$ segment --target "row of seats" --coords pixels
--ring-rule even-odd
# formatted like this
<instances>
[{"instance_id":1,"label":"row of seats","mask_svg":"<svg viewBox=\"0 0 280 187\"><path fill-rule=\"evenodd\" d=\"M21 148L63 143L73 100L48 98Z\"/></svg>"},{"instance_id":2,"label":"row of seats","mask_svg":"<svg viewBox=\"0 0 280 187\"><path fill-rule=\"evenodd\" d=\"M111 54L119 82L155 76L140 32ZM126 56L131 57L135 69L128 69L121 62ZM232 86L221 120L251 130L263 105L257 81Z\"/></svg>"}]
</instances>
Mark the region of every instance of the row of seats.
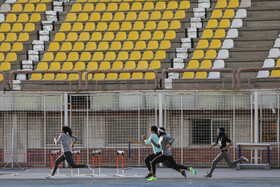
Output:
<instances>
[{"instance_id":1,"label":"row of seats","mask_svg":"<svg viewBox=\"0 0 280 187\"><path fill-rule=\"evenodd\" d=\"M30 14L30 16L26 13L22 13L18 15L13 13L11 13L7 15L5 21L7 23L13 23L17 22L22 23L30 22L32 23L36 23L41 21L41 15L38 13L34 13Z\"/></svg>"},{"instance_id":2,"label":"row of seats","mask_svg":"<svg viewBox=\"0 0 280 187\"><path fill-rule=\"evenodd\" d=\"M216 49L216 50L221 48L226 49L230 49L234 47L234 43L232 39L226 39L222 41L221 39L214 39L210 41L203 39L202 39L198 42L196 50L197 49Z\"/></svg>"},{"instance_id":3,"label":"row of seats","mask_svg":"<svg viewBox=\"0 0 280 187\"><path fill-rule=\"evenodd\" d=\"M212 12L211 19L219 19L223 18L224 19L241 18L245 18L247 15L247 11L244 9L238 9L235 13L235 10L233 9L226 9L224 12L220 9L216 9Z\"/></svg>"},{"instance_id":4,"label":"row of seats","mask_svg":"<svg viewBox=\"0 0 280 187\"><path fill-rule=\"evenodd\" d=\"M162 50L159 50L155 52L151 51L145 51L142 53L139 51L134 51L129 54L128 52L124 51L118 52L120 53L112 52L108 52L104 54L103 52L97 52L93 53L93 55L89 52L83 52L80 54L77 52L71 52L68 54L64 52L59 52L55 54L52 52L48 52L44 53L42 61L48 62L55 61L63 62L64 61L72 61L70 62L77 61L115 61L115 60L119 61L136 60L134 61L143 60L148 60L146 61L153 60L162 60L166 58L166 52Z\"/></svg>"},{"instance_id":5,"label":"row of seats","mask_svg":"<svg viewBox=\"0 0 280 187\"><path fill-rule=\"evenodd\" d=\"M184 19L186 14L185 15L185 11L179 10L174 13L171 11L159 12L161 11L154 11L150 14L147 12L141 12L138 14L135 12L128 12L126 15L122 12L117 12L114 16L111 12L107 12L101 15L100 13L95 13L97 12L91 13L90 17L87 13L80 13L77 17L77 13L71 13L67 14L65 22L83 22L87 21L94 22L100 22L98 21L108 22L115 21L113 22L130 21L150 21L171 20L175 19L176 20Z\"/></svg>"},{"instance_id":6,"label":"row of seats","mask_svg":"<svg viewBox=\"0 0 280 187\"><path fill-rule=\"evenodd\" d=\"M172 1L168 2L167 7L165 2L159 2L154 6L153 2L145 2L143 7L141 2L135 2L130 5L129 3L123 3L119 4L117 3L107 3L109 4L103 3L98 3L96 4L92 3L88 3L84 4L78 3L73 4L72 8L70 12L94 12L92 11L99 12L106 12L104 11L111 12L116 12L137 11L148 11L161 10L159 11L166 10L178 10L176 9L182 10L186 10L190 8L190 4L189 1L181 1L179 5L177 1Z\"/></svg>"},{"instance_id":7,"label":"row of seats","mask_svg":"<svg viewBox=\"0 0 280 187\"><path fill-rule=\"evenodd\" d=\"M225 28L230 28L231 22L229 19L223 19L218 22L218 20L214 19L210 19L207 24L206 29L212 29L219 28L223 28L227 29Z\"/></svg>"},{"instance_id":8,"label":"row of seats","mask_svg":"<svg viewBox=\"0 0 280 187\"><path fill-rule=\"evenodd\" d=\"M86 51L117 51L121 50L126 51L136 50L134 51L141 50L156 50L158 49L163 50L167 50L171 48L171 42L167 40L164 40L160 42L156 41L150 41L146 43L145 41L137 41L135 44L131 41L126 41L122 44L121 42L114 42L110 43L106 42L102 42L98 43L94 42L89 42L85 44L82 42L75 42L72 46L72 42L65 42L60 45L60 43L56 42L54 42L50 43L48 51L55 52L60 51L64 52L71 51L75 52Z\"/></svg>"},{"instance_id":9,"label":"row of seats","mask_svg":"<svg viewBox=\"0 0 280 187\"><path fill-rule=\"evenodd\" d=\"M27 33L18 33L20 34L14 33L7 33L6 37L4 33L0 33L0 42L4 42L2 41L9 42L25 42L29 40L29 34Z\"/></svg>"},{"instance_id":10,"label":"row of seats","mask_svg":"<svg viewBox=\"0 0 280 187\"><path fill-rule=\"evenodd\" d=\"M53 1L51 0L17 0L16 3L19 4L34 3L32 4L43 3L49 3Z\"/></svg>"},{"instance_id":11,"label":"row of seats","mask_svg":"<svg viewBox=\"0 0 280 187\"><path fill-rule=\"evenodd\" d=\"M193 54L192 59L193 60L210 59L212 60L217 58L220 59L225 59L229 57L229 53L228 50L220 50L217 56L217 51L212 49L206 50L207 51L201 50L196 49Z\"/></svg>"},{"instance_id":12,"label":"row of seats","mask_svg":"<svg viewBox=\"0 0 280 187\"><path fill-rule=\"evenodd\" d=\"M17 59L17 54L13 52L10 52L6 54L2 53L0 53L0 62L5 62L3 61L8 62L15 62Z\"/></svg>"},{"instance_id":13,"label":"row of seats","mask_svg":"<svg viewBox=\"0 0 280 187\"><path fill-rule=\"evenodd\" d=\"M0 46L0 52L7 52L11 51L14 52L19 52L23 50L23 45L22 43L18 43L18 42L13 44L7 43L1 43Z\"/></svg>"},{"instance_id":14,"label":"row of seats","mask_svg":"<svg viewBox=\"0 0 280 187\"><path fill-rule=\"evenodd\" d=\"M109 2L114 3L129 2L129 3L136 2L147 2L145 1L152 2L158 2L158 0L77 0L76 3L99 3L97 2L104 3L111 3ZM168 0L161 0L160 2L166 1L170 1Z\"/></svg>"},{"instance_id":15,"label":"row of seats","mask_svg":"<svg viewBox=\"0 0 280 187\"><path fill-rule=\"evenodd\" d=\"M14 4L12 8L11 12L16 13L24 12L28 13L35 12L45 12L47 7L46 8L46 4L42 3L40 3L36 5L28 3L23 6L22 4Z\"/></svg>"},{"instance_id":16,"label":"row of seats","mask_svg":"<svg viewBox=\"0 0 280 187\"><path fill-rule=\"evenodd\" d=\"M8 23L2 23L0 26L0 32L16 32L14 33L21 32L31 32L35 31L35 24L33 23L28 23L24 24L20 23L16 23L12 24Z\"/></svg>"},{"instance_id":17,"label":"row of seats","mask_svg":"<svg viewBox=\"0 0 280 187\"><path fill-rule=\"evenodd\" d=\"M102 35L102 33L100 32L94 32L90 35L91 34L87 32L83 32L79 35L75 32L71 32L67 34L67 36L66 37L65 33L60 32L56 33L55 37L53 41L60 42L68 41L70 42L81 41L85 42L90 41L124 41L128 40L130 41L145 40L143 41L152 40L171 40L175 39L176 35L175 31L170 31L170 30L166 32L160 31L151 32L149 31L138 32L136 31L132 31L127 34L126 32L119 32L115 34L112 32L107 32ZM218 35L216 36L219 38L222 36Z\"/></svg>"},{"instance_id":18,"label":"row of seats","mask_svg":"<svg viewBox=\"0 0 280 187\"><path fill-rule=\"evenodd\" d=\"M218 9L222 9L229 8L227 9L234 8L238 8L239 6L239 0L230 0L228 3L227 0L218 0L216 5L215 8Z\"/></svg>"}]
</instances>

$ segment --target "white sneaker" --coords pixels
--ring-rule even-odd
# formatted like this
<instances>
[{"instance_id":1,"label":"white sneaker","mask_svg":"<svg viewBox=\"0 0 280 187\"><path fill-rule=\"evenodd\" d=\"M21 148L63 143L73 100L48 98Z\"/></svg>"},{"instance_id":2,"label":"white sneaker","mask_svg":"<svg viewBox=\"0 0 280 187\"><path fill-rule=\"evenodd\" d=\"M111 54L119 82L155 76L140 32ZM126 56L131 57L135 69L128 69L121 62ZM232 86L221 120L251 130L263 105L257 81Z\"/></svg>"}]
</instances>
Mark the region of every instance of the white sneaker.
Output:
<instances>
[{"instance_id":1,"label":"white sneaker","mask_svg":"<svg viewBox=\"0 0 280 187\"><path fill-rule=\"evenodd\" d=\"M54 179L54 176L50 175L46 176L46 179Z\"/></svg>"},{"instance_id":2,"label":"white sneaker","mask_svg":"<svg viewBox=\"0 0 280 187\"><path fill-rule=\"evenodd\" d=\"M246 157L242 156L241 159L243 161L249 162L247 161L249 161Z\"/></svg>"}]
</instances>

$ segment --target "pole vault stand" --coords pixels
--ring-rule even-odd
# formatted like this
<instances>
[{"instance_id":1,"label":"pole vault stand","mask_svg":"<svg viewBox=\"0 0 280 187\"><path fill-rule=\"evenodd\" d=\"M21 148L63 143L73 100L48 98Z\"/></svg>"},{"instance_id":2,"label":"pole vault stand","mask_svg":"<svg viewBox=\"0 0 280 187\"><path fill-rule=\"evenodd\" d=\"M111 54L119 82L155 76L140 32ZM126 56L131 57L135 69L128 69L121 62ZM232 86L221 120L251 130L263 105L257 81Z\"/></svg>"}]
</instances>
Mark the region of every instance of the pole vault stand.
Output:
<instances>
[{"instance_id":1,"label":"pole vault stand","mask_svg":"<svg viewBox=\"0 0 280 187\"><path fill-rule=\"evenodd\" d=\"M101 174L101 150L94 150L96 151L92 151L92 168L93 166L92 172L93 172L91 176L91 177L100 178L107 178L108 176L104 174ZM98 154L98 173L95 172L95 156L97 156Z\"/></svg>"}]
</instances>

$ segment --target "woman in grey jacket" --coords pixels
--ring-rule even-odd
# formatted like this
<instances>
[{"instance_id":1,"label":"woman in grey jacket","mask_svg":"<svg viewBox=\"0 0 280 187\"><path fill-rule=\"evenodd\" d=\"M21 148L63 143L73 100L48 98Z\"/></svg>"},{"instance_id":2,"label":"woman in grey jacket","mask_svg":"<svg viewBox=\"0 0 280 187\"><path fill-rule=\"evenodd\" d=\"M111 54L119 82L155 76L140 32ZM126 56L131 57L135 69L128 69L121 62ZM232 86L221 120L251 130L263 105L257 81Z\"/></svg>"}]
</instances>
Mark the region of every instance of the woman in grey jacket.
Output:
<instances>
[{"instance_id":1,"label":"woman in grey jacket","mask_svg":"<svg viewBox=\"0 0 280 187\"><path fill-rule=\"evenodd\" d=\"M164 128L162 127L161 126L158 130L158 135L160 136L158 144L151 140L152 144L157 147L162 149L162 154L158 156L153 160L151 164L152 166L153 175L152 177L148 179L148 181L152 181L157 180L156 175L156 164L160 163L161 162L167 162L170 166L172 168L178 171L186 178L186 174L185 170L189 170L191 173L196 174L196 172L193 168L184 166L182 165L178 165L174 159L173 160L171 149L170 151L170 146L172 145L175 140L174 138L167 135Z\"/></svg>"}]
</instances>

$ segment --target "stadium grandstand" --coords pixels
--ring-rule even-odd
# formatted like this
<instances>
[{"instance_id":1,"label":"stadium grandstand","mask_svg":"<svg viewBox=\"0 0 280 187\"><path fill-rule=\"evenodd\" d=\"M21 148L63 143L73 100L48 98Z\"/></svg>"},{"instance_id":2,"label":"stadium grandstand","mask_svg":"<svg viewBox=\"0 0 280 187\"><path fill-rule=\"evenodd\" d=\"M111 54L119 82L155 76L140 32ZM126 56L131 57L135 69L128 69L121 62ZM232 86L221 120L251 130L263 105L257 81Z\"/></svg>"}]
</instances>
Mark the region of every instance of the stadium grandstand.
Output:
<instances>
[{"instance_id":1,"label":"stadium grandstand","mask_svg":"<svg viewBox=\"0 0 280 187\"><path fill-rule=\"evenodd\" d=\"M115 152L120 149L125 151L125 163L127 167L144 165L143 160L151 149L143 145L135 144L130 140L141 142L141 135L147 134L152 125L163 126L176 139L173 150L176 160L181 163L202 167L209 166L217 150L208 151L207 146L215 141L217 127L224 127L234 143L230 153L231 158L238 158L238 143L267 145L271 148L246 150L242 151L252 165L263 166L268 164L272 167L280 167L280 94L279 90L280 70L280 1L276 0L0 0L0 165L5 166L12 157L22 167L50 167L51 152L60 148L53 144L53 137L58 135L62 126L70 126L79 138L77 147L81 152L81 162L90 162L92 150L102 150L102 166L116 166ZM224 162L219 166L225 166Z\"/></svg>"}]
</instances>

